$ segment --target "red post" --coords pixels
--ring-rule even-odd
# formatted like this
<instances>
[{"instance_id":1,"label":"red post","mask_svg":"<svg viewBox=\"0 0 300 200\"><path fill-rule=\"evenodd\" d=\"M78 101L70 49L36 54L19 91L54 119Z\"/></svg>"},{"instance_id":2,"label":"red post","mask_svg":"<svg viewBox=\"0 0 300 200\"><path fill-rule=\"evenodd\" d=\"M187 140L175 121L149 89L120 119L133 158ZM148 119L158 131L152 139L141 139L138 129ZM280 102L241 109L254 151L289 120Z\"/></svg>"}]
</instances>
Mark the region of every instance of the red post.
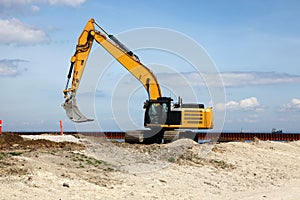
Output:
<instances>
[{"instance_id":1,"label":"red post","mask_svg":"<svg viewBox=\"0 0 300 200\"><path fill-rule=\"evenodd\" d=\"M62 120L60 120L60 134L63 135L63 131Z\"/></svg>"},{"instance_id":2,"label":"red post","mask_svg":"<svg viewBox=\"0 0 300 200\"><path fill-rule=\"evenodd\" d=\"M0 120L0 134L2 134L2 120Z\"/></svg>"}]
</instances>

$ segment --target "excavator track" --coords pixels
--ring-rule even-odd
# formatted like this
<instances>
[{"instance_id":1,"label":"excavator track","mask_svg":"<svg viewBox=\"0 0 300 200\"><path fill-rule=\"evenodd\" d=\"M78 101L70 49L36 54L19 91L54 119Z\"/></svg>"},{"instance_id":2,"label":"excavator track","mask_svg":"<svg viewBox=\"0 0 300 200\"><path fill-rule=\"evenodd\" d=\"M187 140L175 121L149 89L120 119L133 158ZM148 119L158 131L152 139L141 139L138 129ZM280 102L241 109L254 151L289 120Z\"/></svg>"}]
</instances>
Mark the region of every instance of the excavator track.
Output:
<instances>
[{"instance_id":1,"label":"excavator track","mask_svg":"<svg viewBox=\"0 0 300 200\"><path fill-rule=\"evenodd\" d=\"M190 131L174 130L172 131L165 131L164 134L164 143L169 143L178 139L187 138L194 140L196 142L198 142L198 133L197 133Z\"/></svg>"},{"instance_id":2,"label":"excavator track","mask_svg":"<svg viewBox=\"0 0 300 200\"><path fill-rule=\"evenodd\" d=\"M177 131L165 131L164 134L164 143L169 143L178 139L179 137L179 132Z\"/></svg>"},{"instance_id":3,"label":"excavator track","mask_svg":"<svg viewBox=\"0 0 300 200\"><path fill-rule=\"evenodd\" d=\"M125 132L125 142L128 143L146 144L159 143L157 144L164 143L169 143L178 139L187 138L194 140L196 142L198 142L198 134L194 132L190 131L183 131L179 130L167 131L159 130L161 131L153 130L137 130L133 131L129 131Z\"/></svg>"},{"instance_id":4,"label":"excavator track","mask_svg":"<svg viewBox=\"0 0 300 200\"><path fill-rule=\"evenodd\" d=\"M125 132L125 138L124 138L126 143L131 143L131 144L135 143L142 144L149 144L158 143L158 144L162 143L163 137L163 131L151 130L136 130L134 131L129 131Z\"/></svg>"},{"instance_id":5,"label":"excavator track","mask_svg":"<svg viewBox=\"0 0 300 200\"><path fill-rule=\"evenodd\" d=\"M126 143L131 143L131 144L135 143L139 143L143 142L143 131L128 131L126 132L125 133L125 138L124 138Z\"/></svg>"},{"instance_id":6,"label":"excavator track","mask_svg":"<svg viewBox=\"0 0 300 200\"><path fill-rule=\"evenodd\" d=\"M179 133L179 137L180 139L184 138L188 138L193 140L194 141L198 143L198 133L191 131L182 131Z\"/></svg>"}]
</instances>

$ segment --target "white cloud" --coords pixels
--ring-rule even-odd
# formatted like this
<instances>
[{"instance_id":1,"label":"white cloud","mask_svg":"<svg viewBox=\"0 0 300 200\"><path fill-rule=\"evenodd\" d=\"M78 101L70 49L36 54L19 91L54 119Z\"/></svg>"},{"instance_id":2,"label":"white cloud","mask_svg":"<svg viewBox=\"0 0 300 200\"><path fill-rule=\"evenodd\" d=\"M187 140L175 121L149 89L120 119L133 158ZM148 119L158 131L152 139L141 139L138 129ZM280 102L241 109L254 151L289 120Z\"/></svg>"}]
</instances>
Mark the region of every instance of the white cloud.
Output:
<instances>
[{"instance_id":1,"label":"white cloud","mask_svg":"<svg viewBox=\"0 0 300 200\"><path fill-rule=\"evenodd\" d=\"M270 85L275 84L296 83L300 83L300 75L293 75L285 73L269 72L222 72L219 74L211 74L195 72L189 72L187 73L177 73L179 74L171 73L163 73L157 74L160 79L167 84L171 84L175 82L178 85L186 85L206 87L206 86L219 87L243 87L247 86ZM221 77L223 81L216 81L221 79L217 77Z\"/></svg>"},{"instance_id":2,"label":"white cloud","mask_svg":"<svg viewBox=\"0 0 300 200\"><path fill-rule=\"evenodd\" d=\"M75 7L80 5L86 2L86 0L0 0L0 5L7 7L10 7L22 5L26 5L36 3L43 3L53 5L62 5L71 6Z\"/></svg>"},{"instance_id":3,"label":"white cloud","mask_svg":"<svg viewBox=\"0 0 300 200\"><path fill-rule=\"evenodd\" d=\"M300 99L294 98L288 103L283 105L280 109L280 111L300 111Z\"/></svg>"},{"instance_id":4,"label":"white cloud","mask_svg":"<svg viewBox=\"0 0 300 200\"><path fill-rule=\"evenodd\" d=\"M259 103L256 97L252 97L245 99L241 100L239 105L240 105L241 108L247 108L258 107L259 105Z\"/></svg>"},{"instance_id":5,"label":"white cloud","mask_svg":"<svg viewBox=\"0 0 300 200\"><path fill-rule=\"evenodd\" d=\"M215 109L220 110L222 110L221 111L226 109L228 111L248 110L252 110L257 112L261 112L264 111L264 106L261 106L257 98L255 97L248 97L250 98L246 98L239 101L235 101L231 100L224 104L225 103L220 103L215 106Z\"/></svg>"},{"instance_id":6,"label":"white cloud","mask_svg":"<svg viewBox=\"0 0 300 200\"><path fill-rule=\"evenodd\" d=\"M80 6L82 4L86 2L86 0L47 0L45 1L51 5L65 5L75 7Z\"/></svg>"},{"instance_id":7,"label":"white cloud","mask_svg":"<svg viewBox=\"0 0 300 200\"><path fill-rule=\"evenodd\" d=\"M230 101L225 104L226 107L231 109L232 107L233 109L239 107L239 103L235 101Z\"/></svg>"},{"instance_id":8,"label":"white cloud","mask_svg":"<svg viewBox=\"0 0 300 200\"><path fill-rule=\"evenodd\" d=\"M35 5L33 5L32 4L31 9L33 12L38 12L40 9L41 8Z\"/></svg>"},{"instance_id":9,"label":"white cloud","mask_svg":"<svg viewBox=\"0 0 300 200\"><path fill-rule=\"evenodd\" d=\"M0 60L0 77L13 77L18 75L23 71L25 70L26 72L26 68L21 68L19 67L19 63L23 62L27 62L28 61L17 59L2 59L4 60Z\"/></svg>"},{"instance_id":10,"label":"white cloud","mask_svg":"<svg viewBox=\"0 0 300 200\"><path fill-rule=\"evenodd\" d=\"M42 4L47 4L51 6L61 5L63 6L78 7L87 1L85 0L0 0L0 15L7 17L8 16L12 16L12 14L21 14L25 15L29 13L30 12L35 12L40 11L40 9L39 5Z\"/></svg>"},{"instance_id":11,"label":"white cloud","mask_svg":"<svg viewBox=\"0 0 300 200\"><path fill-rule=\"evenodd\" d=\"M9 67L5 65L0 64L0 76L16 76L17 74L17 69L15 68Z\"/></svg>"},{"instance_id":12,"label":"white cloud","mask_svg":"<svg viewBox=\"0 0 300 200\"><path fill-rule=\"evenodd\" d=\"M1 26L0 33L0 44L6 44L27 45L33 45L41 43L49 42L49 38L45 32L37 28L28 25L23 23L17 19L10 19L4 20L0 19L0 28Z\"/></svg>"},{"instance_id":13,"label":"white cloud","mask_svg":"<svg viewBox=\"0 0 300 200\"><path fill-rule=\"evenodd\" d=\"M226 87L239 87L243 86L260 85L283 84L281 83L300 83L300 76L298 75L291 75L286 73L266 72L224 72L222 73L221 74L222 78Z\"/></svg>"}]
</instances>

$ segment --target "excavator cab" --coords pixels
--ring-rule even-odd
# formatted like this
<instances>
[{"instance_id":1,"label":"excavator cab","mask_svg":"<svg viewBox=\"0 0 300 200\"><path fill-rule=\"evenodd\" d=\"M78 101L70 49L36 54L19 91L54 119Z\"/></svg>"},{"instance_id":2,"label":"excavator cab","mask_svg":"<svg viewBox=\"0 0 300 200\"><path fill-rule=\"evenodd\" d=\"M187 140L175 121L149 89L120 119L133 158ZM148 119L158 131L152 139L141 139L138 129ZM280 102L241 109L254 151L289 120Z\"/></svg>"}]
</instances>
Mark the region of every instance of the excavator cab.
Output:
<instances>
[{"instance_id":1,"label":"excavator cab","mask_svg":"<svg viewBox=\"0 0 300 200\"><path fill-rule=\"evenodd\" d=\"M169 119L171 103L172 99L168 97L161 97L163 98L159 98L156 100L147 100L144 105L145 113L144 122L144 126L147 127L155 126L155 127L166 124L168 123Z\"/></svg>"}]
</instances>

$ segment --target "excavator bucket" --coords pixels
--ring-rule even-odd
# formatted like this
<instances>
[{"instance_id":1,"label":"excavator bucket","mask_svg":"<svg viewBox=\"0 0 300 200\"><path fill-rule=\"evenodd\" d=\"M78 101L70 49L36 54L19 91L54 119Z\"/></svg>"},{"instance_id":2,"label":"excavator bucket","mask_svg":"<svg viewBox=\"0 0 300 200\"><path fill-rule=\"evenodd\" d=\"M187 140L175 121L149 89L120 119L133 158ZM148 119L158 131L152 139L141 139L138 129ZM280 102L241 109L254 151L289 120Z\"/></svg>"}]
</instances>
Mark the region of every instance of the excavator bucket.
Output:
<instances>
[{"instance_id":1,"label":"excavator bucket","mask_svg":"<svg viewBox=\"0 0 300 200\"><path fill-rule=\"evenodd\" d=\"M78 123L85 122L93 121L93 119L90 119L84 116L79 110L78 106L77 106L75 97L74 97L65 101L65 102L62 106L66 111L67 116L74 122Z\"/></svg>"}]
</instances>

